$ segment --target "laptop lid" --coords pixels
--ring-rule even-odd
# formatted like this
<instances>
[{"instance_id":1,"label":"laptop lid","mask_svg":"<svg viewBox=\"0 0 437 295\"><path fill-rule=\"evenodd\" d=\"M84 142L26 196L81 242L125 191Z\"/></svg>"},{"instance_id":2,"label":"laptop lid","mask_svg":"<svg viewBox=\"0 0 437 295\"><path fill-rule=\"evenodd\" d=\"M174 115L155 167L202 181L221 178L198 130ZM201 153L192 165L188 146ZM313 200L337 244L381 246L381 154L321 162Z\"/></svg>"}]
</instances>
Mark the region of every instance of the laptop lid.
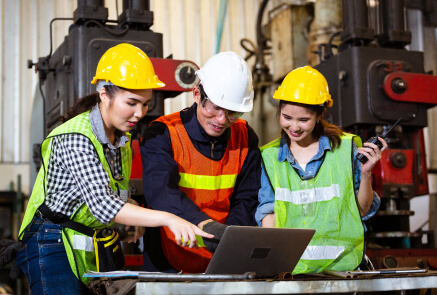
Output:
<instances>
[{"instance_id":1,"label":"laptop lid","mask_svg":"<svg viewBox=\"0 0 437 295\"><path fill-rule=\"evenodd\" d=\"M306 248L314 234L316 230L310 229L268 228L244 226L229 226L225 231L223 236L205 272L207 274L243 274L247 272L255 272L257 277L273 277L282 272L292 272Z\"/></svg>"}]
</instances>

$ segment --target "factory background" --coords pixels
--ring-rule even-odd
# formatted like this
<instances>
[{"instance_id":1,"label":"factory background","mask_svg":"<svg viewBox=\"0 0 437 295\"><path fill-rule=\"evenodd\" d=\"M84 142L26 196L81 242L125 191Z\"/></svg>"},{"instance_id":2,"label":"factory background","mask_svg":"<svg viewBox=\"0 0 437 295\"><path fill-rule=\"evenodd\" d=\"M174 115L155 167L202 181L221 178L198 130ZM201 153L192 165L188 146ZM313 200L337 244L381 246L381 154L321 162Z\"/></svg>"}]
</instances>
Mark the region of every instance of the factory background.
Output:
<instances>
[{"instance_id":1,"label":"factory background","mask_svg":"<svg viewBox=\"0 0 437 295\"><path fill-rule=\"evenodd\" d=\"M32 165L34 153L33 144L42 132L42 112L39 78L35 71L35 67L29 69L28 59L36 63L40 57L48 55L51 50L55 50L63 41L73 23L72 16L78 5L76 0L0 0L0 76L0 191L18 187L18 181L23 195L29 195L32 188L33 169ZM153 25L149 28L154 32L163 34L163 58L171 55L174 59L191 61L201 67L207 59L219 51L234 51L246 59L252 68L255 64L255 56L250 56L257 41L257 17L262 0L150 0L150 9L153 13ZM435 201L437 189L437 107L427 109L427 121L428 127L424 128L426 159L428 170L429 194L412 199L412 210L417 212L411 218L413 225L436 230L437 202ZM407 18L408 30L412 32L412 42L406 46L408 50L424 52L424 69L426 73L437 73L437 24L428 21L432 16L424 14L419 3L435 3L435 1L406 1L413 6L406 12ZM263 90L263 94L256 96L254 110L243 117L254 127L263 145L280 134L275 119L275 108L270 101L278 82L272 80ZM272 38L275 32L274 16L280 11L291 5L300 5L313 2L341 6L341 1L288 1L272 0L267 3L262 19L263 28L268 28ZM185 92L174 98L165 99L164 106L165 115L190 106L193 102L191 92ZM118 15L122 10L122 0L105 0L104 4L109 13L108 20L116 20ZM271 75L277 76L281 63L290 65L282 60L275 60L275 54L265 55L265 60ZM368 4L371 8L375 1L368 0ZM308 53L306 63L312 62ZM245 50L240 41L245 40ZM50 25L51 21L56 18L60 18ZM436 12L431 12L436 20ZM333 97L335 105L337 97Z\"/></svg>"},{"instance_id":2,"label":"factory background","mask_svg":"<svg viewBox=\"0 0 437 295\"><path fill-rule=\"evenodd\" d=\"M0 0L0 38L2 42L0 49L0 73L2 78L0 82L0 167L1 171L0 189L8 189L10 181L15 181L18 174L22 174L22 188L24 193L29 193L29 172L32 159L31 134L38 127L31 124L31 118L35 96L39 96L38 76L33 69L28 69L27 60L37 61L39 57L48 55L50 50L50 21L55 18L72 18L74 11L77 7L77 0L18 0L14 1ZM154 15L154 23L150 30L163 34L163 46L164 58L173 53L173 58L190 60L200 66L216 52L218 15L220 11L220 0L189 0L185 1L175 0L151 0L150 8ZM246 53L239 43L242 38L247 38L255 42L255 26L257 13L260 1L254 0L231 1L228 3L227 14L223 22L223 28L219 51L234 51L244 57ZM191 105L193 101L191 93L183 93L176 98L165 100L165 113L171 113ZM53 51L61 44L68 33L68 29L73 20L60 20L53 22ZM117 19L117 11L121 12L122 1L108 0L104 2L109 12L109 19ZM282 1L273 1L268 5L273 7ZM245 118L250 121L251 117Z\"/></svg>"}]
</instances>

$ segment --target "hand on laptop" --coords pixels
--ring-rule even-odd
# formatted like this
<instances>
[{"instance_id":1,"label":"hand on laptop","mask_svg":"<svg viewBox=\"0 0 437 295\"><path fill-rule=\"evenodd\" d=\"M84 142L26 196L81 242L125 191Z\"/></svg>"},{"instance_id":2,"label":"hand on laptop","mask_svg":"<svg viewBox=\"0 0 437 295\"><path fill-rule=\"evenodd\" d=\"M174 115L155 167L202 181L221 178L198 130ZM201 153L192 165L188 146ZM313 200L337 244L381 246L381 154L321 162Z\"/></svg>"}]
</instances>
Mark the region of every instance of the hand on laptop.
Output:
<instances>
[{"instance_id":1,"label":"hand on laptop","mask_svg":"<svg viewBox=\"0 0 437 295\"><path fill-rule=\"evenodd\" d=\"M216 221L211 221L205 224L204 223L202 230L206 232L214 235L214 238L211 239L207 238L203 238L204 243L208 251L212 253L214 253L228 225L222 224Z\"/></svg>"}]
</instances>

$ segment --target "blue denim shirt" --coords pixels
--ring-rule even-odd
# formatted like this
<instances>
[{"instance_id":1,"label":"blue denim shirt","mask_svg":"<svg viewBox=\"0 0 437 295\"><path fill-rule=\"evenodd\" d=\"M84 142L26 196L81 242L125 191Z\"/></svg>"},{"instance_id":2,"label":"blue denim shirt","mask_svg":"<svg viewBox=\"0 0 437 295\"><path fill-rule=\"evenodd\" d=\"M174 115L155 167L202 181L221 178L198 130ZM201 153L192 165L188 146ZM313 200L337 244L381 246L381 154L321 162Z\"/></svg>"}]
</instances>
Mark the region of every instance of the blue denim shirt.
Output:
<instances>
[{"instance_id":1,"label":"blue denim shirt","mask_svg":"<svg viewBox=\"0 0 437 295\"><path fill-rule=\"evenodd\" d=\"M317 153L307 164L304 171L299 165L292 155L288 146L285 135L281 139L277 160L281 162L287 160L293 168L295 168L303 179L310 179L314 177L318 171L324 159L325 151L331 151L331 146L328 137L322 135L319 140L319 148ZM263 166L262 168L261 181L261 188L258 195L259 203L255 216L255 218L259 226L261 226L262 219L268 214L274 213L274 209L275 195ZM361 177L361 163L356 158L358 150L354 143L354 156L355 160L354 167L354 184L356 193L358 193ZM367 220L374 216L379 207L381 202L379 196L374 192L374 198L371 207L365 216L361 217L363 221Z\"/></svg>"}]
</instances>

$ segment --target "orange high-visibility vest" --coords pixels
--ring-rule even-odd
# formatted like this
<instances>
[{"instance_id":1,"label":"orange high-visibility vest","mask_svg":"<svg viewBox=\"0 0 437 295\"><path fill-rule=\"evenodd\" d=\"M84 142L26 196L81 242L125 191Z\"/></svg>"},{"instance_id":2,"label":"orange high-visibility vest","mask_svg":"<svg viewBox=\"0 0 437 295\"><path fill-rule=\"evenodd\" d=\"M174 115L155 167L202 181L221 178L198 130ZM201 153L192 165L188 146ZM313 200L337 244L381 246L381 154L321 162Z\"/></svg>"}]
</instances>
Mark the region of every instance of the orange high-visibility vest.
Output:
<instances>
[{"instance_id":1,"label":"orange high-visibility vest","mask_svg":"<svg viewBox=\"0 0 437 295\"><path fill-rule=\"evenodd\" d=\"M233 192L237 177L241 170L248 151L248 133L245 120L238 119L230 128L231 134L222 160L211 160L200 153L193 145L181 120L179 111L156 120L167 124L172 145L173 157L178 164L180 177L179 188L205 213L212 219L224 224L230 210L230 199ZM183 248L176 243L174 235L167 227L162 227L161 232L161 240L163 251L169 262L175 269L189 273L203 273L211 260L212 254L204 248L195 249Z\"/></svg>"}]
</instances>

